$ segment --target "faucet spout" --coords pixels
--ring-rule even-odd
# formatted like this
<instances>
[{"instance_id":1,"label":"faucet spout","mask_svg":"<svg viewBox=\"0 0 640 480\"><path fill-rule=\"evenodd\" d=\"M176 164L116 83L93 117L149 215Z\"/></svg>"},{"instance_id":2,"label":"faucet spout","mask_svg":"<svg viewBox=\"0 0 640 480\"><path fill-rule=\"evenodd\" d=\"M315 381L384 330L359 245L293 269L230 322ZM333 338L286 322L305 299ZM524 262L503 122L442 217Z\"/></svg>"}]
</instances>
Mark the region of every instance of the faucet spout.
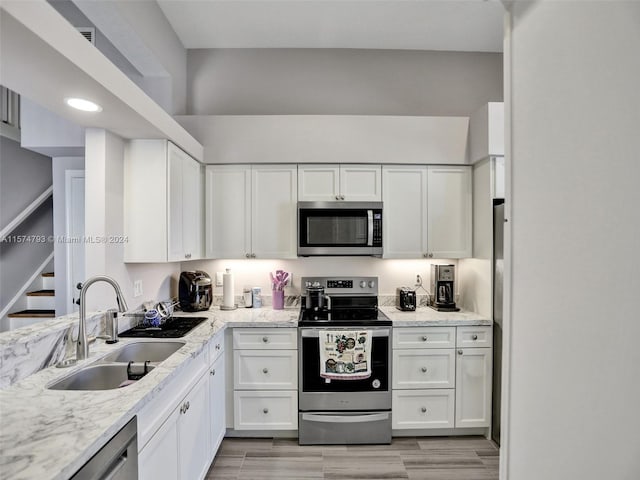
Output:
<instances>
[{"instance_id":1,"label":"faucet spout","mask_svg":"<svg viewBox=\"0 0 640 480\"><path fill-rule=\"evenodd\" d=\"M89 350L86 329L86 293L90 286L98 282L104 282L112 286L116 294L116 300L119 312L125 312L128 308L120 287L116 281L112 278L107 276L94 276L85 281L81 288L79 300L80 305L79 318L79 328L76 352L76 359L81 360L86 359L89 354Z\"/></svg>"}]
</instances>

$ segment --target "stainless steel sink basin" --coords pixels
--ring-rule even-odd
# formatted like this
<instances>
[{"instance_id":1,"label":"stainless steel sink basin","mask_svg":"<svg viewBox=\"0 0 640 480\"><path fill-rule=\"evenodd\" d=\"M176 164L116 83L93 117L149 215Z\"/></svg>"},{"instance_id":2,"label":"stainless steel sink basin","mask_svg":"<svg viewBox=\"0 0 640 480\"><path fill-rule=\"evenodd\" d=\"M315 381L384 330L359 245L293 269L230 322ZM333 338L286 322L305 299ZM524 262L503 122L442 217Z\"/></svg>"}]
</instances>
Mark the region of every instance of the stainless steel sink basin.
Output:
<instances>
[{"instance_id":1,"label":"stainless steel sink basin","mask_svg":"<svg viewBox=\"0 0 640 480\"><path fill-rule=\"evenodd\" d=\"M68 376L49 385L47 388L55 390L108 390L117 388L128 385L128 379L127 364L94 364L86 367ZM143 366L134 366L135 371L143 371ZM154 367L148 365L148 371L151 371Z\"/></svg>"},{"instance_id":2,"label":"stainless steel sink basin","mask_svg":"<svg viewBox=\"0 0 640 480\"><path fill-rule=\"evenodd\" d=\"M146 342L137 342L128 344L109 354L102 359L103 362L122 362L126 363L131 361L136 362L143 362L148 361L154 363L161 362L185 345L185 342L171 341L148 341Z\"/></svg>"}]
</instances>

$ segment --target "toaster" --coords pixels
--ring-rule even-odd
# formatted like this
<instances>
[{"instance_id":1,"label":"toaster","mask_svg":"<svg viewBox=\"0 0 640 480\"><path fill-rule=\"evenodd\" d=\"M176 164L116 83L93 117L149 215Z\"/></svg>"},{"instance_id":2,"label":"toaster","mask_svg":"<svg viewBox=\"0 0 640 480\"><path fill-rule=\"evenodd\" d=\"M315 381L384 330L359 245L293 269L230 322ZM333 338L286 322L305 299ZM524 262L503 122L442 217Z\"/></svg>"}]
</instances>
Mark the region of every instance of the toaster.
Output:
<instances>
[{"instance_id":1,"label":"toaster","mask_svg":"<svg viewBox=\"0 0 640 480\"><path fill-rule=\"evenodd\" d=\"M416 292L406 287L396 288L396 308L403 311L416 311Z\"/></svg>"},{"instance_id":2,"label":"toaster","mask_svg":"<svg viewBox=\"0 0 640 480\"><path fill-rule=\"evenodd\" d=\"M212 283L211 279L207 273L202 271L184 271L180 273L179 286L179 301L182 312L193 312L207 310L210 308L212 300Z\"/></svg>"}]
</instances>

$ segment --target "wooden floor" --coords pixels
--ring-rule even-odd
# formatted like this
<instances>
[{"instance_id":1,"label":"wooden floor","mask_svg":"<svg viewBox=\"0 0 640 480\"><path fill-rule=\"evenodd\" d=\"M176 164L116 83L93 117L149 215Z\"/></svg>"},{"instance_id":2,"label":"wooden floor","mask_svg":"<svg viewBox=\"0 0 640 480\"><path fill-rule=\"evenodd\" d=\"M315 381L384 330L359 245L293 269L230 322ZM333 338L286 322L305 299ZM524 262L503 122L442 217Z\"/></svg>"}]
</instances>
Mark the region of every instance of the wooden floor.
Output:
<instances>
[{"instance_id":1,"label":"wooden floor","mask_svg":"<svg viewBox=\"0 0 640 480\"><path fill-rule=\"evenodd\" d=\"M498 480L499 451L494 444L483 437L404 437L393 439L392 445L344 446L299 446L296 439L246 439L228 438L224 440L206 478L211 479L257 480L266 479L367 479L460 480Z\"/></svg>"}]
</instances>

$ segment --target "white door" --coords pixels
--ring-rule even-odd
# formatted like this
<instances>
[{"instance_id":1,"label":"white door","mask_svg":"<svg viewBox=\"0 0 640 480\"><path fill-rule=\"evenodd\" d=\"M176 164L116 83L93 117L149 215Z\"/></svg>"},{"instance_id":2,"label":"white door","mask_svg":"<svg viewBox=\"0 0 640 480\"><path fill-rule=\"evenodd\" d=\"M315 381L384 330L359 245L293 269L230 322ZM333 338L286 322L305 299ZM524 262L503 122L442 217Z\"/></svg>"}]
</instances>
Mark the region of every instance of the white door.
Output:
<instances>
[{"instance_id":1,"label":"white door","mask_svg":"<svg viewBox=\"0 0 640 480\"><path fill-rule=\"evenodd\" d=\"M205 170L205 252L206 258L244 258L251 253L251 167L247 165L226 165L224 166L207 166Z\"/></svg>"},{"instance_id":2,"label":"white door","mask_svg":"<svg viewBox=\"0 0 640 480\"><path fill-rule=\"evenodd\" d=\"M178 428L177 423L181 414L177 408L152 437L139 453L138 460L138 471L140 480L175 479L179 479L178 456Z\"/></svg>"},{"instance_id":3,"label":"white door","mask_svg":"<svg viewBox=\"0 0 640 480\"><path fill-rule=\"evenodd\" d=\"M388 258L423 258L427 250L427 168L423 166L386 166L382 167L383 197L384 208L383 217L383 257Z\"/></svg>"},{"instance_id":4,"label":"white door","mask_svg":"<svg viewBox=\"0 0 640 480\"><path fill-rule=\"evenodd\" d=\"M183 231L183 163L187 155L174 145L168 142L168 173L169 177L167 182L168 196L167 200L168 216L167 220L168 230L168 261L180 261L184 259Z\"/></svg>"},{"instance_id":5,"label":"white door","mask_svg":"<svg viewBox=\"0 0 640 480\"><path fill-rule=\"evenodd\" d=\"M491 415L491 384L492 348L465 348L457 350L456 361L456 414L455 424L456 428L463 427L486 427L490 425Z\"/></svg>"},{"instance_id":6,"label":"white door","mask_svg":"<svg viewBox=\"0 0 640 480\"><path fill-rule=\"evenodd\" d=\"M381 172L382 170L380 165L342 165L340 168L340 199L347 201L382 201L382 187Z\"/></svg>"},{"instance_id":7,"label":"white door","mask_svg":"<svg viewBox=\"0 0 640 480\"><path fill-rule=\"evenodd\" d=\"M339 200L339 187L340 169L338 165L312 165L300 165L298 168L298 197L299 201L334 201Z\"/></svg>"},{"instance_id":8,"label":"white door","mask_svg":"<svg viewBox=\"0 0 640 480\"><path fill-rule=\"evenodd\" d=\"M203 479L210 463L209 447L210 431L210 425L208 391L208 374L204 374L183 401L178 427L179 456L180 480ZM160 478L170 478L162 476Z\"/></svg>"},{"instance_id":9,"label":"white door","mask_svg":"<svg viewBox=\"0 0 640 480\"><path fill-rule=\"evenodd\" d=\"M209 391L209 402L211 419L210 458L213 458L226 432L226 408L225 400L226 396L225 387L225 372L224 353L219 357L210 368Z\"/></svg>"},{"instance_id":10,"label":"white door","mask_svg":"<svg viewBox=\"0 0 640 480\"><path fill-rule=\"evenodd\" d=\"M202 240L202 230L201 226L203 221L202 212L202 183L201 168L199 162L189 157L184 159L182 176L183 184L183 198L182 205L183 211L182 215L183 223L183 238L184 258L187 260L193 260L201 258Z\"/></svg>"},{"instance_id":11,"label":"white door","mask_svg":"<svg viewBox=\"0 0 640 480\"><path fill-rule=\"evenodd\" d=\"M297 258L296 238L297 234L297 167L288 165L252 166L252 213L251 234L252 252L255 258Z\"/></svg>"},{"instance_id":12,"label":"white door","mask_svg":"<svg viewBox=\"0 0 640 480\"><path fill-rule=\"evenodd\" d=\"M443 167L437 166L428 166L428 192L427 209L428 225L427 229L429 258L462 258L471 257L472 251L472 171L470 167L462 166Z\"/></svg>"},{"instance_id":13,"label":"white door","mask_svg":"<svg viewBox=\"0 0 640 480\"><path fill-rule=\"evenodd\" d=\"M85 280L85 244L82 240L85 232L84 223L85 201L85 175L84 170L66 170L65 175L65 215L66 219L65 234L67 240L66 247L66 254L67 258L65 278L67 279L67 285L66 312L60 312L59 314L71 313L78 310L78 306L75 302L79 297L79 291L75 286Z\"/></svg>"}]
</instances>

